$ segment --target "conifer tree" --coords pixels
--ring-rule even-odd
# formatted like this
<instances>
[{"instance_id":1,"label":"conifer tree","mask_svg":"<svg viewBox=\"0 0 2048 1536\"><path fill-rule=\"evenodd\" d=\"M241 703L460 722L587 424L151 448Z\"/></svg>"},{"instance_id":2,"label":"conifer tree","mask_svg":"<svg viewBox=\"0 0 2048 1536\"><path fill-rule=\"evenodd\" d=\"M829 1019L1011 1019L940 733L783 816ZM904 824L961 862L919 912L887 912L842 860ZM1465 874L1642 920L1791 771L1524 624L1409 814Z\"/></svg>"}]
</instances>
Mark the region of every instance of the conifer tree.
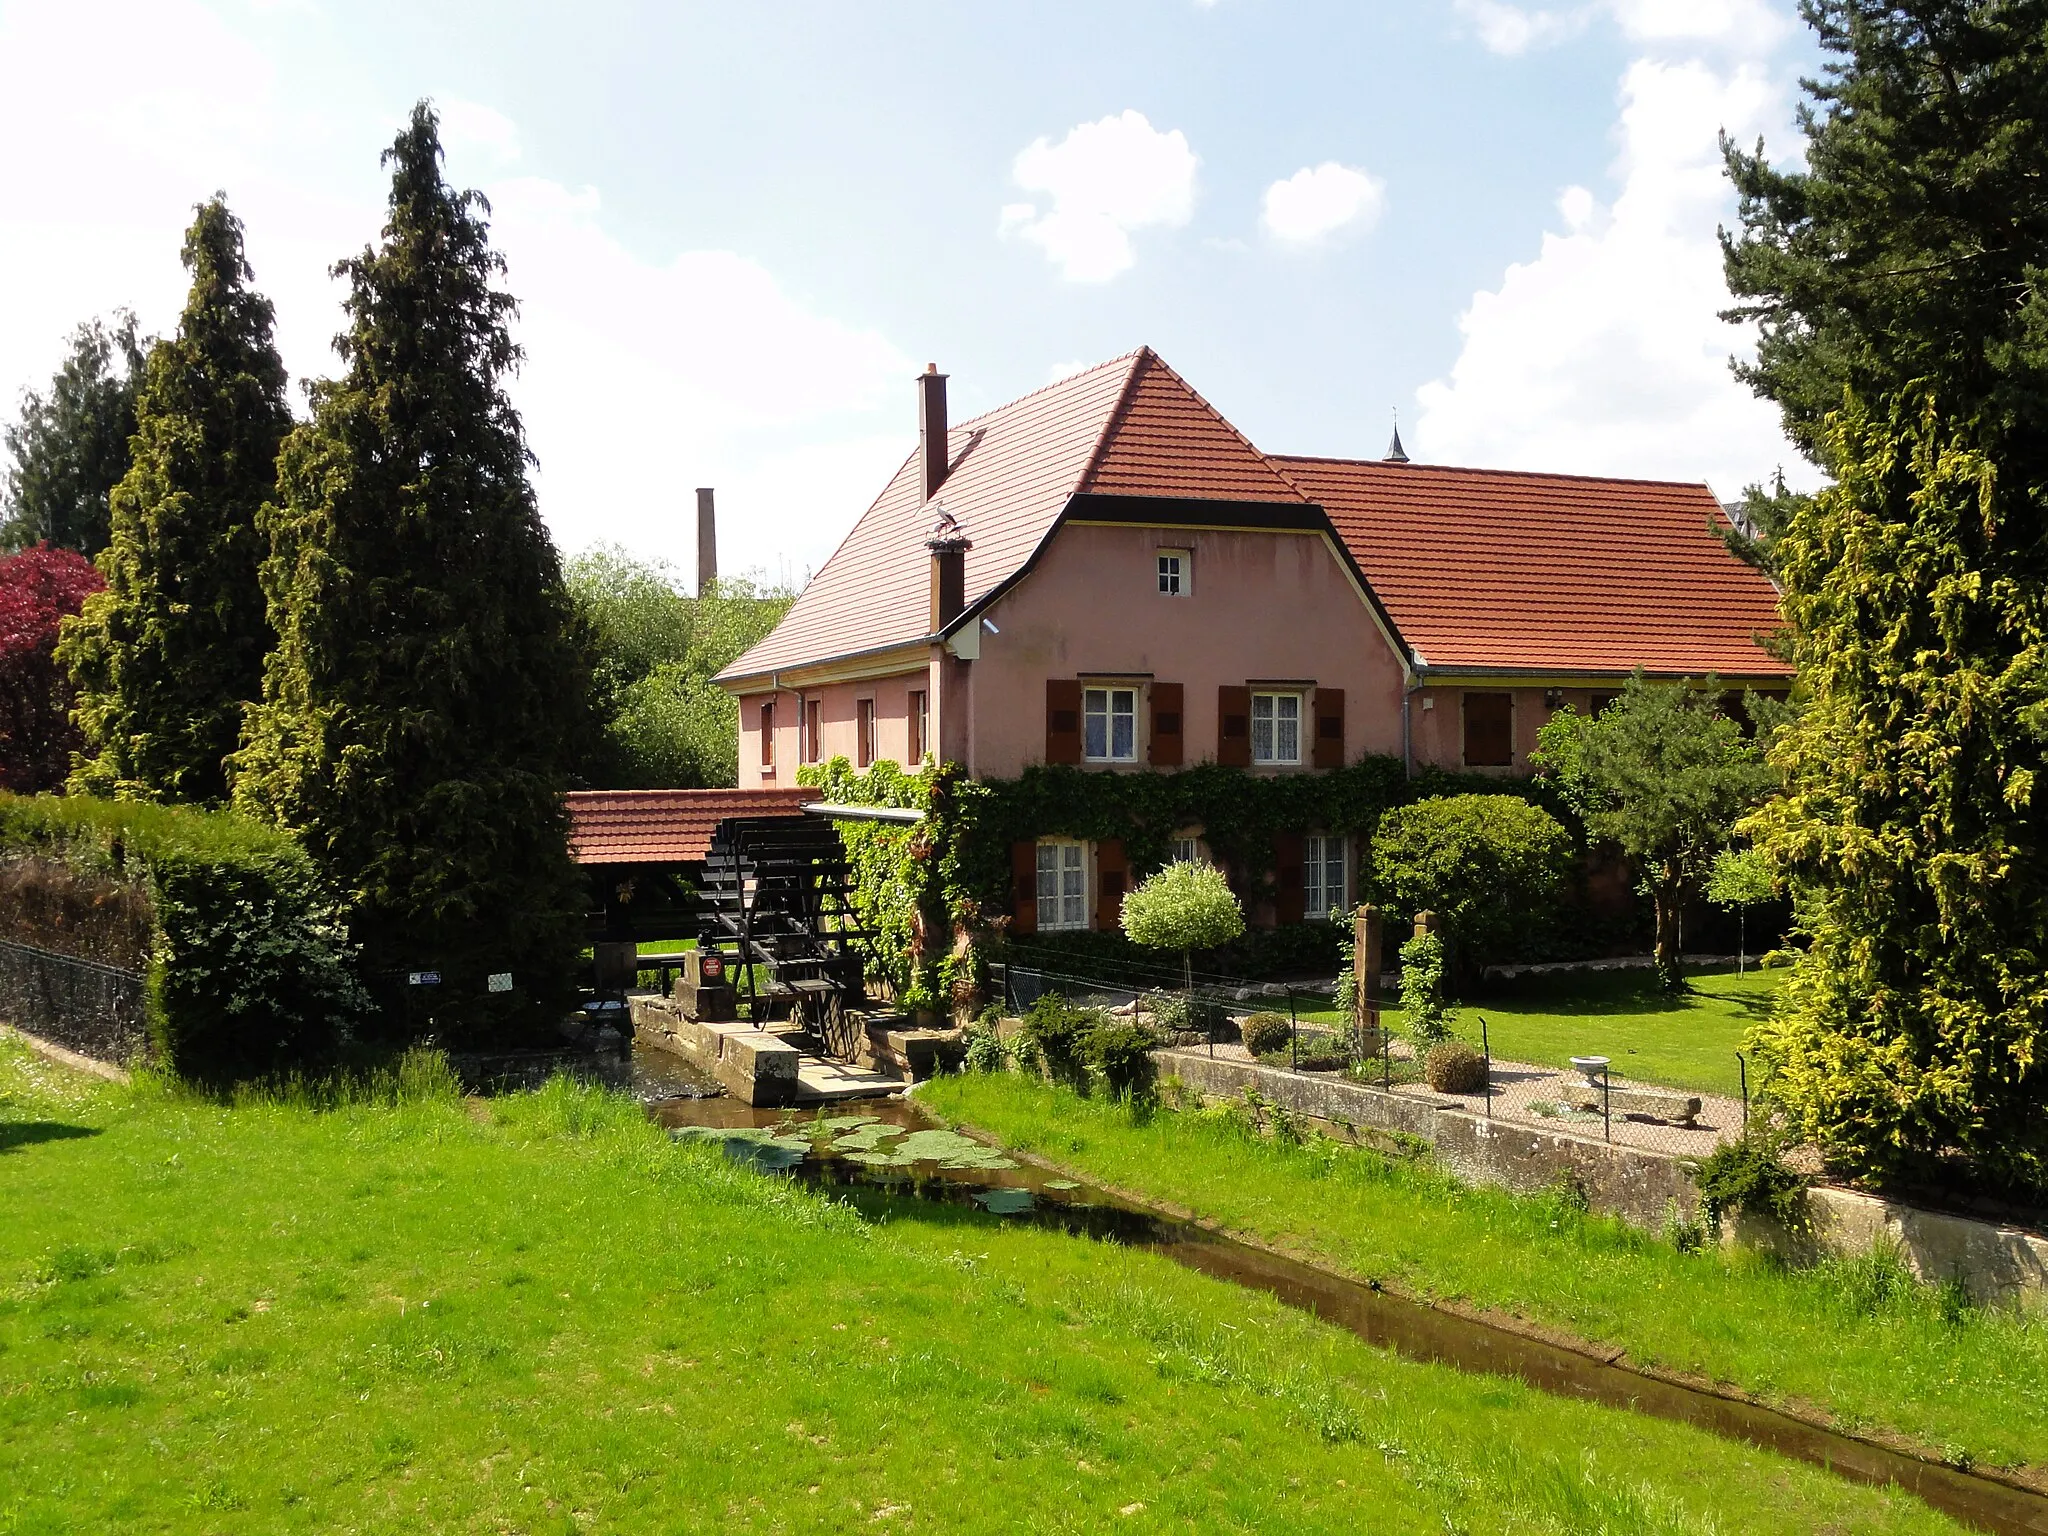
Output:
<instances>
[{"instance_id":1,"label":"conifer tree","mask_svg":"<svg viewBox=\"0 0 2048 1536\"><path fill-rule=\"evenodd\" d=\"M267 544L257 527L258 510L275 490L277 451L292 421L285 401L286 371L273 344L273 306L250 288L240 224L218 196L198 208L182 253L193 284L176 334L151 350L138 396L131 466L111 496L111 541L96 561L109 583L66 628L60 652L80 690L76 716L88 744L71 783L79 791L209 803L227 799L226 759L238 746L245 705L259 698L263 664L272 640L258 574Z\"/></svg>"},{"instance_id":2,"label":"conifer tree","mask_svg":"<svg viewBox=\"0 0 2048 1536\"><path fill-rule=\"evenodd\" d=\"M350 283L341 377L313 386L313 419L288 436L279 461L279 497L262 515L272 545L262 575L278 640L234 770L236 803L296 831L355 906L355 929L369 972L439 971L442 984L417 994L409 1016L448 1037L478 1039L540 1024L564 998L579 938L580 885L567 851L563 794L590 687L558 556L536 510L522 425L502 386L522 355L507 334L515 300L493 286L505 267L487 241L487 202L443 183L436 114L422 101L384 159L393 176L382 243L333 269ZM511 972L517 991L487 992L487 977Z\"/></svg>"}]
</instances>

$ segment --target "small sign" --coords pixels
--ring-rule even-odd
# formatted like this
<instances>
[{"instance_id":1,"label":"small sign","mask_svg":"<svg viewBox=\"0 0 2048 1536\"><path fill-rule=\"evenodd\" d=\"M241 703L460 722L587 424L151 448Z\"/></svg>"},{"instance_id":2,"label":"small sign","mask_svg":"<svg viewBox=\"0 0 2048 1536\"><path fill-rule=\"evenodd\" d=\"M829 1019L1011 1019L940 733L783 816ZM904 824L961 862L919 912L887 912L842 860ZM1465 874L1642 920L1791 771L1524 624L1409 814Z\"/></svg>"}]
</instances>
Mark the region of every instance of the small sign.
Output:
<instances>
[{"instance_id":1,"label":"small sign","mask_svg":"<svg viewBox=\"0 0 2048 1536\"><path fill-rule=\"evenodd\" d=\"M439 986L442 980L441 973L437 971L418 971L409 973L408 984L412 986Z\"/></svg>"},{"instance_id":2,"label":"small sign","mask_svg":"<svg viewBox=\"0 0 2048 1536\"><path fill-rule=\"evenodd\" d=\"M701 973L706 980L715 980L722 979L724 972L723 957L714 953L704 953L701 959Z\"/></svg>"},{"instance_id":3,"label":"small sign","mask_svg":"<svg viewBox=\"0 0 2048 1536\"><path fill-rule=\"evenodd\" d=\"M511 991L513 987L513 978L511 973L491 973L488 978L488 991L492 993L503 993Z\"/></svg>"}]
</instances>

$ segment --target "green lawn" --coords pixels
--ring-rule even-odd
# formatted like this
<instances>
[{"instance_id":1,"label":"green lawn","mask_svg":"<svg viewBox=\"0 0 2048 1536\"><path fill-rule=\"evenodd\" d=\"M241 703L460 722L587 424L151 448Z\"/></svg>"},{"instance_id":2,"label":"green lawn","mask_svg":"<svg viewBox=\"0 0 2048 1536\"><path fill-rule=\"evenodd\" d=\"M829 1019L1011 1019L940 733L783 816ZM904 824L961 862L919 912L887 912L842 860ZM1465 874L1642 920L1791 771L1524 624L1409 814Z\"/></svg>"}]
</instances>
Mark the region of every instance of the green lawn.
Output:
<instances>
[{"instance_id":1,"label":"green lawn","mask_svg":"<svg viewBox=\"0 0 2048 1536\"><path fill-rule=\"evenodd\" d=\"M1608 1055L1615 1076L1734 1096L1741 1090L1736 1056L1746 1029L1768 1011L1771 996L1788 971L1750 969L1744 974L1724 970L1689 974L1685 993L1661 993L1646 970L1530 976L1493 984L1456 1007L1456 1032L1478 1045L1481 1017L1486 1021L1488 1042L1496 1058L1567 1068L1571 1055ZM1401 1029L1402 1013L1394 1006L1385 1015L1396 1034ZM1303 1011L1303 1018L1333 1023L1335 1013Z\"/></svg>"},{"instance_id":2,"label":"green lawn","mask_svg":"<svg viewBox=\"0 0 2048 1536\"><path fill-rule=\"evenodd\" d=\"M1678 1426L1540 1395L1515 1383L1404 1363L1301 1315L1147 1255L1036 1232L953 1207L836 1204L664 1136L629 1102L568 1086L472 1105L423 1072L409 1089L324 1109L256 1101L232 1107L70 1079L0 1044L0 1533L859 1531L1803 1532L1955 1530L1919 1505Z\"/></svg>"},{"instance_id":3,"label":"green lawn","mask_svg":"<svg viewBox=\"0 0 2048 1536\"><path fill-rule=\"evenodd\" d=\"M1974 1308L1907 1280L1894 1262L1834 1262L1812 1271L1791 1271L1750 1255L1690 1254L1611 1219L1585 1218L1557 1202L1465 1187L1426 1162L1408 1163L1320 1138L1298 1148L1248 1134L1229 1110L1134 1114L1016 1074L953 1076L923 1085L919 1100L941 1115L1125 1189L1171 1203L1236 1230L1411 1294L1493 1308L1626 1351L1631 1359L1737 1384L1767 1399L1818 1403L1845 1426L1893 1429L1945 1454L1999 1466L2048 1462L2048 1320Z\"/></svg>"}]
</instances>

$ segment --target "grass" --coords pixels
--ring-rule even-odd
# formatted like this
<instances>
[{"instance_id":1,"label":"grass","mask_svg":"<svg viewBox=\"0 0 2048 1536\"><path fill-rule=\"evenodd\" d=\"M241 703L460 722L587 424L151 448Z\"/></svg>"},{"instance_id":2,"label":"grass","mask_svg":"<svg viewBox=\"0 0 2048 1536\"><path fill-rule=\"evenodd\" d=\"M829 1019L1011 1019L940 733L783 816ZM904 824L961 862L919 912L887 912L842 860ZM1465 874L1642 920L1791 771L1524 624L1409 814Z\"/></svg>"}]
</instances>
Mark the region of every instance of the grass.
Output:
<instances>
[{"instance_id":1,"label":"grass","mask_svg":"<svg viewBox=\"0 0 2048 1536\"><path fill-rule=\"evenodd\" d=\"M462 1101L434 1063L354 1092L220 1103L72 1079L0 1041L0 1534L67 1532L1065 1531L1178 1529L1415 1532L1954 1531L1916 1502L1675 1426L1397 1360L1311 1319L1149 1256L1007 1225L978 1212L894 1202L840 1205L660 1134L630 1102L564 1083L485 1104Z\"/></svg>"},{"instance_id":2,"label":"grass","mask_svg":"<svg viewBox=\"0 0 2048 1536\"><path fill-rule=\"evenodd\" d=\"M1847 1428L1893 1430L1961 1461L2007 1466L2048 1462L2048 1319L1967 1306L1952 1292L1913 1284L1894 1257L1832 1263L1798 1272L1750 1255L1687 1251L1610 1219L1583 1216L1566 1201L1466 1188L1427 1162L1404 1162L1320 1138L1298 1147L1246 1132L1240 1115L1215 1110L1142 1115L1014 1075L943 1078L920 1088L920 1099L935 1111L1122 1188L1157 1198L1352 1274L1420 1295L1498 1309L1588 1340L1623 1348L1633 1360L1735 1384L1769 1400L1820 1405Z\"/></svg>"},{"instance_id":3,"label":"grass","mask_svg":"<svg viewBox=\"0 0 2048 1536\"><path fill-rule=\"evenodd\" d=\"M1455 1030L1477 1046L1483 1016L1491 1049L1497 1058L1567 1069L1571 1055L1608 1055L1615 1076L1734 1097L1741 1091L1736 1056L1747 1028L1767 1013L1773 993L1788 972L1751 968L1744 974L1724 970L1690 973L1686 992L1666 995L1644 970L1551 974L1490 983L1486 991L1456 1006ZM1334 1023L1338 1016L1327 1009L1302 1012L1302 1018ZM1392 1006L1383 1015L1396 1034L1403 1016Z\"/></svg>"}]
</instances>

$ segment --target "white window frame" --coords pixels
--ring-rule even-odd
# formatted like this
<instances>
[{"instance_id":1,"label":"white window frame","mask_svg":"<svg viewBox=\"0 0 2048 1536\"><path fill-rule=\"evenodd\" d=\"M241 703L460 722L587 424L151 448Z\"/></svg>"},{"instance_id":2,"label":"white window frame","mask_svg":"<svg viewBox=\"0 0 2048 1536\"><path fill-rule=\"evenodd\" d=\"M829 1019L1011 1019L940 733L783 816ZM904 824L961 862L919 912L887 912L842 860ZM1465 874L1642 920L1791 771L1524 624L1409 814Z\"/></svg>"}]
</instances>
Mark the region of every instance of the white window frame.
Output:
<instances>
[{"instance_id":1,"label":"white window frame","mask_svg":"<svg viewBox=\"0 0 2048 1536\"><path fill-rule=\"evenodd\" d=\"M1264 690L1252 692L1250 726L1251 759L1254 766L1299 766L1303 760L1301 750L1304 709L1304 696L1299 690ZM1283 728L1291 726L1293 739L1291 754L1281 751ZM1261 751L1262 704L1264 708L1265 752ZM1283 706L1291 705L1291 719Z\"/></svg>"},{"instance_id":2,"label":"white window frame","mask_svg":"<svg viewBox=\"0 0 2048 1536\"><path fill-rule=\"evenodd\" d=\"M1170 843L1170 863L1186 863L1207 864L1209 860L1201 837L1198 833L1175 834Z\"/></svg>"},{"instance_id":3,"label":"white window frame","mask_svg":"<svg viewBox=\"0 0 2048 1536\"><path fill-rule=\"evenodd\" d=\"M1173 597L1184 597L1192 594L1192 560L1191 551L1179 548L1160 548L1155 551L1155 567L1158 594Z\"/></svg>"},{"instance_id":4,"label":"white window frame","mask_svg":"<svg viewBox=\"0 0 2048 1536\"><path fill-rule=\"evenodd\" d=\"M1304 837L1303 873L1304 917L1310 921L1328 921L1332 910L1349 911L1348 888L1349 882L1348 839L1336 835L1312 833Z\"/></svg>"},{"instance_id":5,"label":"white window frame","mask_svg":"<svg viewBox=\"0 0 2048 1536\"><path fill-rule=\"evenodd\" d=\"M1081 931L1089 929L1089 866L1088 845L1072 839L1044 838L1037 841L1037 930L1042 932Z\"/></svg>"},{"instance_id":6,"label":"white window frame","mask_svg":"<svg viewBox=\"0 0 2048 1536\"><path fill-rule=\"evenodd\" d=\"M1139 691L1138 686L1107 683L1090 684L1083 682L1082 734L1084 762L1135 763L1138 759L1138 731ZM1123 751L1118 751L1116 728L1120 721L1127 722L1128 732ZM1095 723L1101 722L1101 751L1095 751ZM1121 711L1117 708L1119 698L1128 700L1128 709ZM1099 696L1102 707L1096 708Z\"/></svg>"}]
</instances>

